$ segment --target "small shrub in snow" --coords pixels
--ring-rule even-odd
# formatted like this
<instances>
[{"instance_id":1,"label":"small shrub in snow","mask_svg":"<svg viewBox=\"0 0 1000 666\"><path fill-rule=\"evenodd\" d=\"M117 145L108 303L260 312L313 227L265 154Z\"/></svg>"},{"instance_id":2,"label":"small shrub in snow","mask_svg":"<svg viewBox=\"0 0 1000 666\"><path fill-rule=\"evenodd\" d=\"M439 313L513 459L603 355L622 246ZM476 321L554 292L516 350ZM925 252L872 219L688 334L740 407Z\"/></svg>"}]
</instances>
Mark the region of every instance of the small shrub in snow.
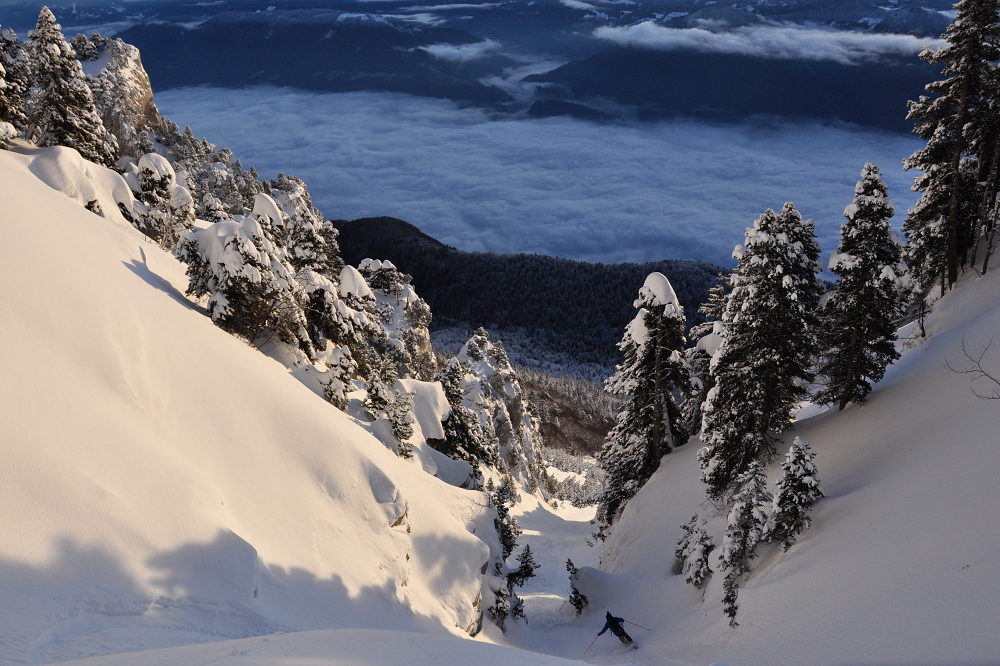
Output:
<instances>
[{"instance_id":1,"label":"small shrub in snow","mask_svg":"<svg viewBox=\"0 0 1000 666\"><path fill-rule=\"evenodd\" d=\"M569 603L575 609L578 617L589 602L588 598L579 591L576 585L579 571L575 566L570 558L566 560L566 568L569 575L571 590L569 597Z\"/></svg>"},{"instance_id":2,"label":"small shrub in snow","mask_svg":"<svg viewBox=\"0 0 1000 666\"><path fill-rule=\"evenodd\" d=\"M749 565L755 554L756 545L762 540L767 519L766 509L773 499L767 489L767 481L762 464L755 460L738 479L739 489L735 495L733 505L728 517L728 524L722 547L721 566L726 573L724 584L724 611L730 619L730 626L734 627L738 625L735 619L738 608L737 602L738 590L741 580L750 570Z\"/></svg>"},{"instance_id":3,"label":"small shrub in snow","mask_svg":"<svg viewBox=\"0 0 1000 666\"><path fill-rule=\"evenodd\" d=\"M779 543L782 551L788 551L797 536L811 525L809 514L813 505L823 496L813 454L808 442L796 437L786 456L782 466L783 473L777 484L777 493L774 498L772 512L767 523L765 537L767 541Z\"/></svg>"},{"instance_id":4,"label":"small shrub in snow","mask_svg":"<svg viewBox=\"0 0 1000 666\"><path fill-rule=\"evenodd\" d=\"M703 525L699 523L697 515L694 515L688 523L682 526L683 534L675 550L675 556L680 564L682 573L685 577L685 581L698 589L702 589L707 580L711 576L712 571L709 565L709 555L715 549L715 544Z\"/></svg>"}]
</instances>

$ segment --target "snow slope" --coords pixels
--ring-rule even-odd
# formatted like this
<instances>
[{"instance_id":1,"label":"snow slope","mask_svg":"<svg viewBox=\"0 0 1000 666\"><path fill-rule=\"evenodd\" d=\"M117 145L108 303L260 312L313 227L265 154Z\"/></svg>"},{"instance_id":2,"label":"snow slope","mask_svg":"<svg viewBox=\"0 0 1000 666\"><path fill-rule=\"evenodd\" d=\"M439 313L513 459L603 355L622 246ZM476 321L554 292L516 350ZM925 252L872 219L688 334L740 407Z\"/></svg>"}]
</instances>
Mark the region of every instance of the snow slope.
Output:
<instances>
[{"instance_id":1,"label":"snow slope","mask_svg":"<svg viewBox=\"0 0 1000 666\"><path fill-rule=\"evenodd\" d=\"M119 652L307 629L379 628L462 636L477 614L472 604L481 587L480 568L488 558L488 546L468 531L482 512L480 494L452 487L425 473L417 460L401 460L350 418L324 402L279 364L217 328L181 293L187 282L181 264L146 241L116 215L114 199L123 182L114 172L79 161L69 149L0 151L0 223L5 239L0 253L2 381L0 385L0 459L3 463L0 503L0 653L1 663L41 663ZM98 216L81 207L94 193L109 217Z\"/></svg>"},{"instance_id":2,"label":"snow slope","mask_svg":"<svg viewBox=\"0 0 1000 666\"><path fill-rule=\"evenodd\" d=\"M968 378L948 371L944 363L962 366L962 339L975 352L1000 331L1000 272L980 278L970 278L938 304L930 319L927 341L914 340L864 406L820 414L797 424L794 432L813 443L825 498L815 507L813 527L784 555L771 545L761 547L750 578L740 592L739 628L731 631L721 609L721 576L716 574L703 594L671 572L680 527L694 512L711 515L699 483L695 440L665 458L661 469L628 506L601 556L605 577L593 571L592 600L609 607L654 630L637 632L644 646L635 659L640 663L707 663L718 660L730 663L1000 663L1000 531L996 513L1000 503L1000 401L981 401L971 394ZM987 366L1000 370L999 350L986 358ZM716 546L721 546L722 523L712 523ZM769 471L772 484L780 471L776 462ZM912 325L901 333L913 336Z\"/></svg>"}]
</instances>

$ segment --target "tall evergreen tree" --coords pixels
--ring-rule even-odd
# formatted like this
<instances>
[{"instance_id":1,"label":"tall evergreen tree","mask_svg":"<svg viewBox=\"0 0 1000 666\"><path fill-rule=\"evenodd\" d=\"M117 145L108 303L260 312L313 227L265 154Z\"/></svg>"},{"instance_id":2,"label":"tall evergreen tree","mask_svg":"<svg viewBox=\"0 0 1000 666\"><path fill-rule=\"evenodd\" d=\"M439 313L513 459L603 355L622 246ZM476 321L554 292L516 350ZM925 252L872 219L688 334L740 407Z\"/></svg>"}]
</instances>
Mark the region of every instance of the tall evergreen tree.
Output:
<instances>
[{"instance_id":1,"label":"tall evergreen tree","mask_svg":"<svg viewBox=\"0 0 1000 666\"><path fill-rule=\"evenodd\" d=\"M737 480L739 489L735 495L733 505L728 517L728 524L722 547L720 565L726 573L723 585L724 589L724 611L730 619L730 626L734 627L738 625L736 621L738 589L743 579L750 570L750 563L756 555L755 549L763 537L768 517L766 511L773 499L767 489L767 481L762 464L755 460Z\"/></svg>"},{"instance_id":2,"label":"tall evergreen tree","mask_svg":"<svg viewBox=\"0 0 1000 666\"><path fill-rule=\"evenodd\" d=\"M810 322L816 314L808 309L818 303L821 286L816 277L818 249L815 244L811 222L804 223L790 203L779 215L768 209L746 233L745 245L733 252L739 263L731 277L732 290L723 317L723 341L714 359L712 373L716 385L709 393L704 410L702 440L707 444L698 454L709 497L716 500L726 498L738 478L757 458L773 455L775 437L790 424L792 407L807 395L806 384L813 379L812 363L816 342Z\"/></svg>"},{"instance_id":3,"label":"tall evergreen tree","mask_svg":"<svg viewBox=\"0 0 1000 666\"><path fill-rule=\"evenodd\" d=\"M625 358L607 384L607 390L624 401L617 422L598 457L601 465L607 472L606 486L599 505L598 515L603 524L612 524L626 504L658 468L661 457L687 441L687 433L681 422L680 411L672 395L686 385L687 375L679 353L684 344L684 313L669 282L661 273L653 273L646 280L635 303L640 312L628 326L619 347Z\"/></svg>"},{"instance_id":4,"label":"tall evergreen tree","mask_svg":"<svg viewBox=\"0 0 1000 666\"><path fill-rule=\"evenodd\" d=\"M25 79L18 70L18 63L23 59L17 58L22 46L13 33L0 28L0 122L7 122L17 130L23 129L27 122L25 112L24 99L27 88Z\"/></svg>"},{"instance_id":5,"label":"tall evergreen tree","mask_svg":"<svg viewBox=\"0 0 1000 666\"><path fill-rule=\"evenodd\" d=\"M104 126L94 104L92 92L88 85L80 63L61 32L61 27L48 7L42 7L35 29L29 32L31 72L33 86L29 102L28 114L27 137L41 146L63 145L75 148L85 159L110 166L116 162L118 155L117 140Z\"/></svg>"},{"instance_id":6,"label":"tall evergreen tree","mask_svg":"<svg viewBox=\"0 0 1000 666\"><path fill-rule=\"evenodd\" d=\"M925 86L929 93L910 103L909 118L914 121L914 132L928 143L904 161L904 168L924 171L915 179L914 190L923 193L902 227L910 242L904 254L920 292L925 296L938 281L944 291L957 282L959 268L971 260L970 254L982 222L982 207L972 215L963 214L962 172L964 157L979 151L979 159L992 164L982 167L987 174L991 171L996 150L993 145L996 126L996 91L994 63L1000 58L1000 25L998 0L963 0L956 5L957 16L943 37L949 44L937 50L925 50L920 56L927 62L942 66L943 79Z\"/></svg>"},{"instance_id":7,"label":"tall evergreen tree","mask_svg":"<svg viewBox=\"0 0 1000 666\"><path fill-rule=\"evenodd\" d=\"M839 246L828 267L839 276L838 287L825 304L822 315L823 323L820 342L824 351L819 373L825 386L816 397L818 403L835 404L841 409L851 402L862 403L872 388L870 382L880 380L889 364L900 356L895 349L895 320L899 313L895 270L900 260L900 249L890 231L889 219L895 211L887 196L887 189L876 164L865 164L855 190L855 199L845 210L846 221L842 227Z\"/></svg>"},{"instance_id":8,"label":"tall evergreen tree","mask_svg":"<svg viewBox=\"0 0 1000 666\"><path fill-rule=\"evenodd\" d=\"M812 452L809 447L809 443L796 437L788 451L782 465L782 475L777 484L777 493L773 501L772 511L765 528L764 538L768 541L779 543L782 550L787 551L799 534L810 527L811 521L809 514L813 505L824 496L819 486L820 481Z\"/></svg>"}]
</instances>

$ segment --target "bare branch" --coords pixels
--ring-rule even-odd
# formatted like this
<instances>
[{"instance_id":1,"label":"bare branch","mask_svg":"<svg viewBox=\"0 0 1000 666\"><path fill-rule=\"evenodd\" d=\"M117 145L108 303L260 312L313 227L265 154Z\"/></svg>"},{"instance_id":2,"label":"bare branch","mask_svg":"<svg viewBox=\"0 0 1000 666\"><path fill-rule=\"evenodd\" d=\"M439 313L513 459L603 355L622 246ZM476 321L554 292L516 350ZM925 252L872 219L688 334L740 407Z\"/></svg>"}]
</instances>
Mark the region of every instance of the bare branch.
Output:
<instances>
[{"instance_id":1,"label":"bare branch","mask_svg":"<svg viewBox=\"0 0 1000 666\"><path fill-rule=\"evenodd\" d=\"M970 391L978 398L984 400L1000 400L1000 379L985 368L982 363L993 343L992 337L976 355L971 354L966 345L965 337L963 335L962 344L962 352L968 364L963 367L954 367L946 359L945 366L948 370L957 374L970 375L971 381ZM984 392L977 388L977 382L986 384L988 390Z\"/></svg>"}]
</instances>

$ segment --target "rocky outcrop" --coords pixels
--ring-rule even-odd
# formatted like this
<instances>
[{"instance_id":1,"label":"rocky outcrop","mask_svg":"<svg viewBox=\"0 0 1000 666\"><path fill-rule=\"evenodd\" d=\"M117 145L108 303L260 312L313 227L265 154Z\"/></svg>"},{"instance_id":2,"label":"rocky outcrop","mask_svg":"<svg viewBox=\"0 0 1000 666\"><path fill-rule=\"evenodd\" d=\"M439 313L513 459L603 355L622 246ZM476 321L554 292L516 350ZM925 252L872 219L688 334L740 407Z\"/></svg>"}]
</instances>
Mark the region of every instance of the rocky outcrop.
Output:
<instances>
[{"instance_id":1,"label":"rocky outcrop","mask_svg":"<svg viewBox=\"0 0 1000 666\"><path fill-rule=\"evenodd\" d=\"M106 38L95 33L91 36L77 35L71 42L82 64L94 96L94 100L106 128L116 136L123 155L135 158L152 150L142 132L163 123L163 119L155 104L150 80L143 66L138 48L117 39Z\"/></svg>"}]
</instances>

